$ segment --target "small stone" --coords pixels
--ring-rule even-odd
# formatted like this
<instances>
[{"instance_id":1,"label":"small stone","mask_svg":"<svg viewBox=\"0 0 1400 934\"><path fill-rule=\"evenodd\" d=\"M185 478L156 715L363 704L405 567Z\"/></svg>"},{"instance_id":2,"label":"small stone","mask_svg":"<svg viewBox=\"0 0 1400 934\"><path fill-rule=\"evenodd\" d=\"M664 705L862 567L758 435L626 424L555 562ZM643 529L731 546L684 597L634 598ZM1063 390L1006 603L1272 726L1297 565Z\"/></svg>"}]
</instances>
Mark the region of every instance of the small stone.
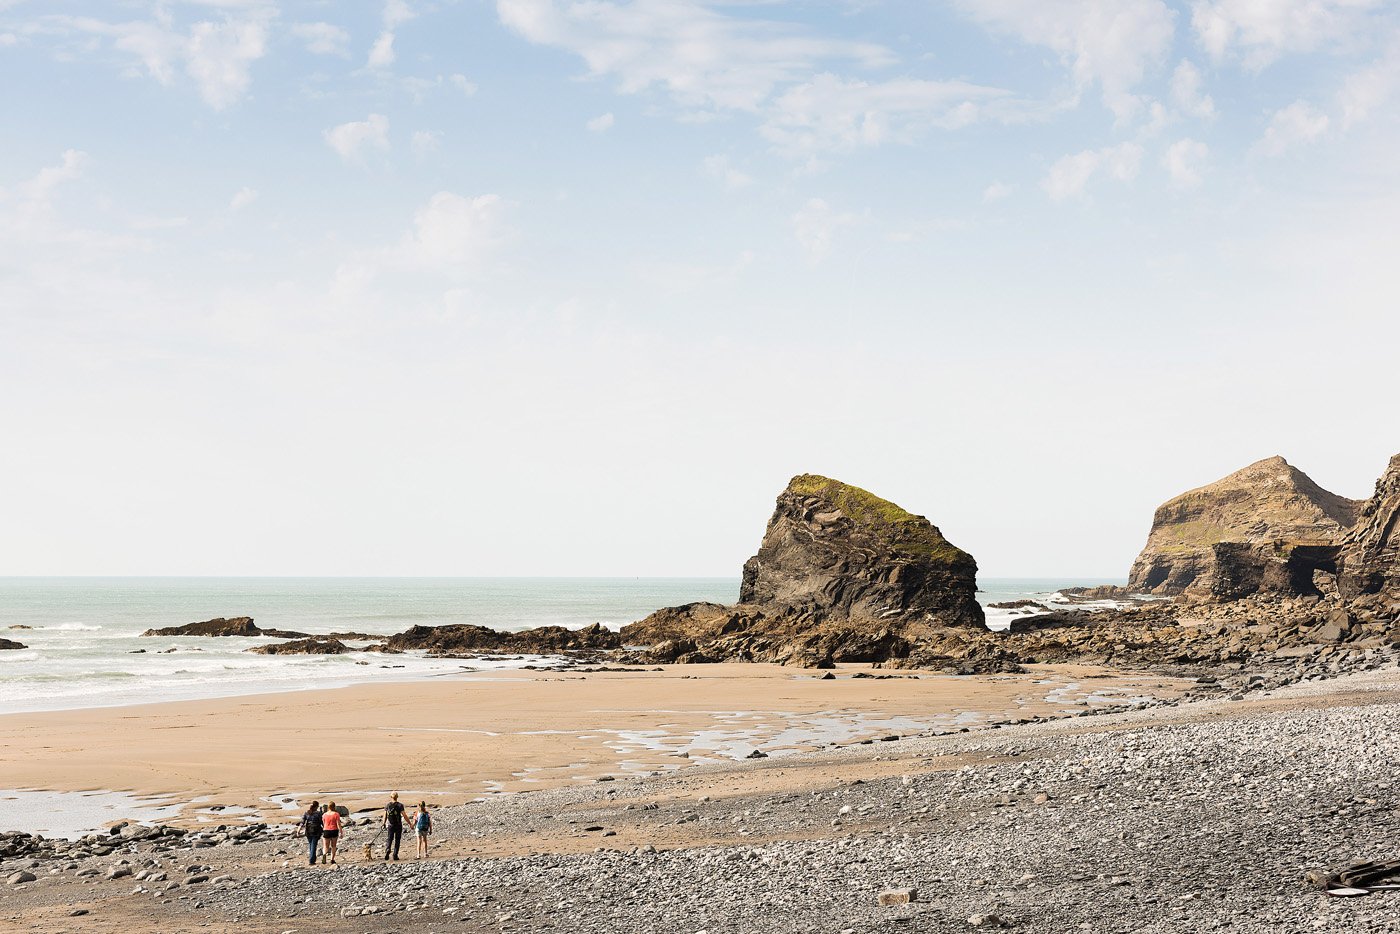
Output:
<instances>
[{"instance_id":1,"label":"small stone","mask_svg":"<svg viewBox=\"0 0 1400 934\"><path fill-rule=\"evenodd\" d=\"M911 887L886 889L878 895L878 905L883 906L893 906L909 904L917 899L917 890Z\"/></svg>"},{"instance_id":2,"label":"small stone","mask_svg":"<svg viewBox=\"0 0 1400 934\"><path fill-rule=\"evenodd\" d=\"M967 919L967 923L971 926L977 928L999 928L1008 927L1009 925L1005 920L994 914L974 914Z\"/></svg>"},{"instance_id":3,"label":"small stone","mask_svg":"<svg viewBox=\"0 0 1400 934\"><path fill-rule=\"evenodd\" d=\"M37 878L34 874L27 871L22 870L13 873L7 877L7 883L11 885L17 885L35 881Z\"/></svg>"}]
</instances>

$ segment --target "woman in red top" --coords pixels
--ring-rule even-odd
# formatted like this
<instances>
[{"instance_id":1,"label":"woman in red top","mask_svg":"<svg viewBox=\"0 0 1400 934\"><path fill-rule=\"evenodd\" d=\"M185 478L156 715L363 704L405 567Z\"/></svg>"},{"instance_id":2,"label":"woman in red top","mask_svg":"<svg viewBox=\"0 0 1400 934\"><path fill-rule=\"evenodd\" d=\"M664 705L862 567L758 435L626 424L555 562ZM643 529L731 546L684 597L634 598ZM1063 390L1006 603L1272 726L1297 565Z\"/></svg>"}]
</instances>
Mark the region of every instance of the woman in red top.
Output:
<instances>
[{"instance_id":1,"label":"woman in red top","mask_svg":"<svg viewBox=\"0 0 1400 934\"><path fill-rule=\"evenodd\" d=\"M322 816L322 834L325 852L330 864L335 864L342 822L342 818L333 801L330 801Z\"/></svg>"}]
</instances>

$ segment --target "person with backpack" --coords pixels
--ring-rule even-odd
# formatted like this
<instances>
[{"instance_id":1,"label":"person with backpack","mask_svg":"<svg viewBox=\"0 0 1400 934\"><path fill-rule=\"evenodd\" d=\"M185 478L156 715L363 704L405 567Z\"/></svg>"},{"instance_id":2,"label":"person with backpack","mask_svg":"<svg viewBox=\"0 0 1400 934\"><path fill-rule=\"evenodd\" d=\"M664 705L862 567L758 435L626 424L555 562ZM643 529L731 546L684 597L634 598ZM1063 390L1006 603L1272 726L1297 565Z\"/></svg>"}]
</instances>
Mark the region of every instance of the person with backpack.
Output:
<instances>
[{"instance_id":1,"label":"person with backpack","mask_svg":"<svg viewBox=\"0 0 1400 934\"><path fill-rule=\"evenodd\" d=\"M322 835L324 842L324 854L323 861L328 861L331 865L335 865L339 839L342 827L342 815L332 800L323 812L321 820L322 826Z\"/></svg>"},{"instance_id":2,"label":"person with backpack","mask_svg":"<svg viewBox=\"0 0 1400 934\"><path fill-rule=\"evenodd\" d=\"M415 819L415 827L417 843L417 858L421 859L427 856L429 840L432 830L432 821L425 802L420 801L418 812Z\"/></svg>"},{"instance_id":3,"label":"person with backpack","mask_svg":"<svg viewBox=\"0 0 1400 934\"><path fill-rule=\"evenodd\" d=\"M393 792L390 799L384 810L383 823L386 834L385 853L384 858L387 862L392 855L393 860L399 861L399 849L402 839L405 810L404 805L398 801L398 792Z\"/></svg>"},{"instance_id":4,"label":"person with backpack","mask_svg":"<svg viewBox=\"0 0 1400 934\"><path fill-rule=\"evenodd\" d=\"M305 813L301 816L298 827L298 833L306 838L308 844L309 858L309 865L314 866L316 862L318 850L323 831L322 816L318 801L313 801Z\"/></svg>"}]
</instances>

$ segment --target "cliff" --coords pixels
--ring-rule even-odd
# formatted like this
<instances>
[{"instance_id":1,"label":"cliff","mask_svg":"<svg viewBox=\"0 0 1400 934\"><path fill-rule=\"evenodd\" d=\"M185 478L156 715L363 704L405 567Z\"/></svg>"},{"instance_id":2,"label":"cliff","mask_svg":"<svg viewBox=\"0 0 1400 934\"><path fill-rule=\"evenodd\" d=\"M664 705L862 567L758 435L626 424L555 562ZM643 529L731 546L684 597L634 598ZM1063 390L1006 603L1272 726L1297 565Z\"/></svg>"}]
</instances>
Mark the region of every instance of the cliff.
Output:
<instances>
[{"instance_id":1,"label":"cliff","mask_svg":"<svg viewBox=\"0 0 1400 934\"><path fill-rule=\"evenodd\" d=\"M1146 546L1132 566L1128 587L1131 592L1231 600L1261 591L1312 592L1314 572L1335 570L1336 546L1355 521L1363 503L1326 491L1280 456L1258 462L1209 485L1183 493L1157 508Z\"/></svg>"},{"instance_id":2,"label":"cliff","mask_svg":"<svg viewBox=\"0 0 1400 934\"><path fill-rule=\"evenodd\" d=\"M1374 495L1363 504L1357 521L1343 542L1339 562L1341 569L1339 587L1346 597L1356 599L1384 594L1400 602L1400 466L1400 453L1391 458L1385 472L1377 482Z\"/></svg>"}]
</instances>

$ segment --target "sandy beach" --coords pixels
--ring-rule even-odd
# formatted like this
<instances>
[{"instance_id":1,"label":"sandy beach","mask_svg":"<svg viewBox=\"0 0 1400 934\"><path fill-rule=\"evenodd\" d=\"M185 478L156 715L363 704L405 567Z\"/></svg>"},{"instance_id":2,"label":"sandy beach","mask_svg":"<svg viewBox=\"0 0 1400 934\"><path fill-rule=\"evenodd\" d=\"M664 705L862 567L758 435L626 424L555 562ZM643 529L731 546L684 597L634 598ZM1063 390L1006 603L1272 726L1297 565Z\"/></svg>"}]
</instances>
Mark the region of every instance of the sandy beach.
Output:
<instances>
[{"instance_id":1,"label":"sandy beach","mask_svg":"<svg viewBox=\"0 0 1400 934\"><path fill-rule=\"evenodd\" d=\"M443 804L459 804L496 791L527 791L596 780L601 775L644 775L745 758L756 750L771 756L889 736L951 731L1001 721L1066 715L1139 697L1172 698L1191 686L1189 681L1149 675L1124 676L1085 666L1038 666L1028 674L963 677L842 667L831 680L816 672L764 665L724 664L604 673L511 672L337 689L0 717L0 769L6 789L56 792L125 791L171 807L158 819L189 824L243 818L283 821L306 798L333 798L354 808L380 805L390 789ZM23 825L1 829L44 829L44 818L13 792L0 796L0 815L24 808Z\"/></svg>"}]
</instances>

